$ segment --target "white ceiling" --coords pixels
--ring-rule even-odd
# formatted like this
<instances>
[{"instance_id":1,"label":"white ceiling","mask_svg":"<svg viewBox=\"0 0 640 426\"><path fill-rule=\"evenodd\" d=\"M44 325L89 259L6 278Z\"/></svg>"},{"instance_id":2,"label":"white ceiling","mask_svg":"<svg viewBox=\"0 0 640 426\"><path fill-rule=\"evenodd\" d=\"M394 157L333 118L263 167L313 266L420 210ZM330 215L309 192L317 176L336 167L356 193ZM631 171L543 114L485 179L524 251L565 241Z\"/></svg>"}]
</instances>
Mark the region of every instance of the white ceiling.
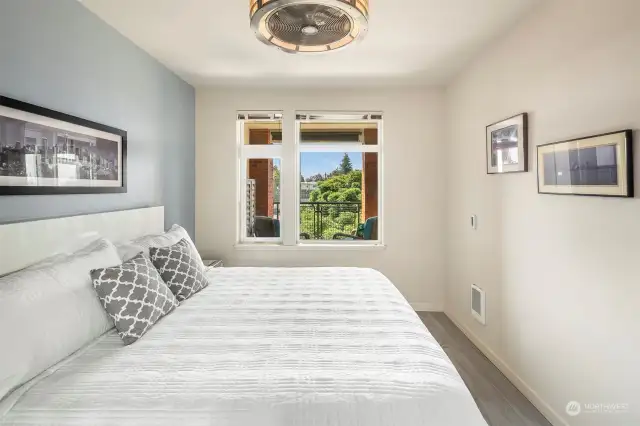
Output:
<instances>
[{"instance_id":1,"label":"white ceiling","mask_svg":"<svg viewBox=\"0 0 640 426\"><path fill-rule=\"evenodd\" d=\"M417 84L424 85L444 84L475 56L489 42L510 29L540 0L370 0L371 10L369 32L362 42L340 51L313 55L291 55L265 45L258 41L249 27L248 0L82 0L83 4L139 46L193 85L289 86L293 85L322 86Z\"/></svg>"}]
</instances>

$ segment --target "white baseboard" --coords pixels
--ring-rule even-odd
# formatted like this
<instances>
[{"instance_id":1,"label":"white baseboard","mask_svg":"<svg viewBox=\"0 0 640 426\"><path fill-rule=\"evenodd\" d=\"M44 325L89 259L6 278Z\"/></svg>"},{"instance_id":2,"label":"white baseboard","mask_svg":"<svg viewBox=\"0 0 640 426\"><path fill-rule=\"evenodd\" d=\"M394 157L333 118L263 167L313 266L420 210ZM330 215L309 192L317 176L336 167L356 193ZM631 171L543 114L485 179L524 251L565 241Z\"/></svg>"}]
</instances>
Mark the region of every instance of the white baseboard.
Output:
<instances>
[{"instance_id":1,"label":"white baseboard","mask_svg":"<svg viewBox=\"0 0 640 426\"><path fill-rule=\"evenodd\" d=\"M500 358L472 332L449 314L445 313L451 320L475 345L511 382L547 419L554 426L571 426L526 383Z\"/></svg>"},{"instance_id":2,"label":"white baseboard","mask_svg":"<svg viewBox=\"0 0 640 426\"><path fill-rule=\"evenodd\" d=\"M417 312L443 312L443 307L430 302L424 302L412 303L410 302L411 307Z\"/></svg>"}]
</instances>

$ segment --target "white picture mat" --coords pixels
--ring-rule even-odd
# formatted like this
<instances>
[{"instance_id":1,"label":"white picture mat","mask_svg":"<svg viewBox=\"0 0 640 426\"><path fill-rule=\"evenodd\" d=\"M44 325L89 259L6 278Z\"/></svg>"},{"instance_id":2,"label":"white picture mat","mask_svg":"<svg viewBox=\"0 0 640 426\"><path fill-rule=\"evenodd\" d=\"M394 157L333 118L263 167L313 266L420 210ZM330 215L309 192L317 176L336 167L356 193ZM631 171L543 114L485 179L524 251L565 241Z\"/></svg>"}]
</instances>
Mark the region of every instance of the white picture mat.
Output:
<instances>
[{"instance_id":1,"label":"white picture mat","mask_svg":"<svg viewBox=\"0 0 640 426\"><path fill-rule=\"evenodd\" d=\"M538 147L538 178L539 192L544 193L575 194L602 195L614 195L625 196L627 192L627 175L625 166L627 163L626 140L626 132L617 133L599 136L556 144L544 145ZM544 154L548 154L557 151L563 152L576 149L580 149L604 146L615 145L616 149L617 165L618 185L600 185L596 186L586 185L572 186L574 185L544 185Z\"/></svg>"},{"instance_id":2,"label":"white picture mat","mask_svg":"<svg viewBox=\"0 0 640 426\"><path fill-rule=\"evenodd\" d=\"M7 176L0 176L0 185L5 186L39 186L80 187L118 187L122 186L122 176L123 172L122 155L122 136L67 122L36 114L3 106L0 106L0 116L11 118L70 132L113 141L118 143L118 180L114 181L100 180L75 179Z\"/></svg>"},{"instance_id":3,"label":"white picture mat","mask_svg":"<svg viewBox=\"0 0 640 426\"><path fill-rule=\"evenodd\" d=\"M121 142L121 137L118 135L90 128L70 123L28 112L11 108L4 106L0 106L0 115L7 117L55 128L69 132L80 133L90 136L114 141L117 142Z\"/></svg>"},{"instance_id":4,"label":"white picture mat","mask_svg":"<svg viewBox=\"0 0 640 426\"><path fill-rule=\"evenodd\" d=\"M0 225L0 276L21 269L58 253L65 253L74 251L101 237L106 238L115 243L125 242L148 234L159 234L164 232L164 206L154 207L84 215Z\"/></svg>"},{"instance_id":5,"label":"white picture mat","mask_svg":"<svg viewBox=\"0 0 640 426\"><path fill-rule=\"evenodd\" d=\"M99 180L79 179L71 179L32 177L0 176L0 185L5 186L56 187L98 187L102 188L107 187L119 187L123 185L121 179L118 181Z\"/></svg>"}]
</instances>

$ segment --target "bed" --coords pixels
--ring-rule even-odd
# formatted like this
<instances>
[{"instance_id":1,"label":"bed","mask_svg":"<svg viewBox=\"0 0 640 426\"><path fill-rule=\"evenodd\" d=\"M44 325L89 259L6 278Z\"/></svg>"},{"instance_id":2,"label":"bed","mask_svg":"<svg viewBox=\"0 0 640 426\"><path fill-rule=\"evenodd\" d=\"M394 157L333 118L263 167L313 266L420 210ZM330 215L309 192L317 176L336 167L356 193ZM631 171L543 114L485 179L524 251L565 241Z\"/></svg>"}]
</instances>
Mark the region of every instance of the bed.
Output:
<instances>
[{"instance_id":1,"label":"bed","mask_svg":"<svg viewBox=\"0 0 640 426\"><path fill-rule=\"evenodd\" d=\"M11 393L0 404L0 425L205 425L236 426L487 426L469 391L444 352L394 285L377 270L354 268L215 268L207 271L211 285L186 301L134 344L125 347L113 329Z\"/></svg>"}]
</instances>

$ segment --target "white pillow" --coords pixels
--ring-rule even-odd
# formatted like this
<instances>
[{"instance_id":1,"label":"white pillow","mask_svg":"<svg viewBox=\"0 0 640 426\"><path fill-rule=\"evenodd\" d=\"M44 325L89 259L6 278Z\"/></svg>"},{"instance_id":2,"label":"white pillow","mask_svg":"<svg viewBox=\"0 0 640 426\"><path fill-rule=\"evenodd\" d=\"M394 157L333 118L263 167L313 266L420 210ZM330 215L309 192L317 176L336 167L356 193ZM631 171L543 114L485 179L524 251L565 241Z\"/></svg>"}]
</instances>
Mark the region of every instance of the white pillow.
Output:
<instances>
[{"instance_id":1,"label":"white pillow","mask_svg":"<svg viewBox=\"0 0 640 426\"><path fill-rule=\"evenodd\" d=\"M114 244L102 239L75 253L68 255L57 255L50 261L44 261L0 279L0 338L2 342L0 353L0 399L12 390L89 343L113 327L113 323L101 305L92 285L89 273L92 269L115 266L121 262Z\"/></svg>"},{"instance_id":2,"label":"white pillow","mask_svg":"<svg viewBox=\"0 0 640 426\"><path fill-rule=\"evenodd\" d=\"M186 230L182 227L178 225L173 225L168 231L162 234L144 236L128 243L117 246L118 253L122 261L129 260L142 251L148 257L150 257L149 248L154 247L163 248L172 246L181 240L186 239L190 246L197 260L204 266L202 259L198 252L196 247Z\"/></svg>"}]
</instances>

